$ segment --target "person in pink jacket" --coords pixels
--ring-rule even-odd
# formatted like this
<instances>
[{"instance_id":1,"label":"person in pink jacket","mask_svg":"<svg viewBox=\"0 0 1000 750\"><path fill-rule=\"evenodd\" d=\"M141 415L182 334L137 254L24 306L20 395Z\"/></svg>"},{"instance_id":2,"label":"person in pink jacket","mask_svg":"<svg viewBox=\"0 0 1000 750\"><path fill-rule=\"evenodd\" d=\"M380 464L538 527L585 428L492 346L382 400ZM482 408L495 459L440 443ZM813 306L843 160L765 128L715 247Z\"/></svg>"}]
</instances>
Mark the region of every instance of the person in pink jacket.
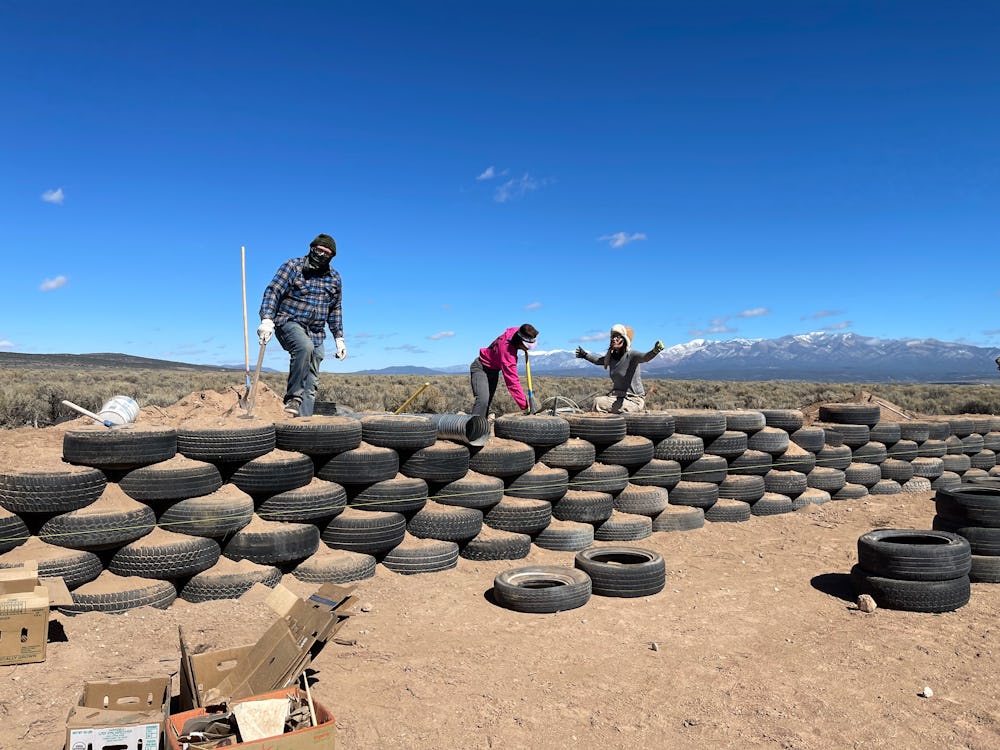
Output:
<instances>
[{"instance_id":1,"label":"person in pink jacket","mask_svg":"<svg viewBox=\"0 0 1000 750\"><path fill-rule=\"evenodd\" d=\"M521 386L517 372L517 353L520 349L526 352L535 348L538 330L530 324L526 323L518 327L508 328L487 347L480 349L479 356L470 364L470 375L474 401L471 414L486 417L495 394L501 372L510 395L522 410L528 409L528 400Z\"/></svg>"}]
</instances>

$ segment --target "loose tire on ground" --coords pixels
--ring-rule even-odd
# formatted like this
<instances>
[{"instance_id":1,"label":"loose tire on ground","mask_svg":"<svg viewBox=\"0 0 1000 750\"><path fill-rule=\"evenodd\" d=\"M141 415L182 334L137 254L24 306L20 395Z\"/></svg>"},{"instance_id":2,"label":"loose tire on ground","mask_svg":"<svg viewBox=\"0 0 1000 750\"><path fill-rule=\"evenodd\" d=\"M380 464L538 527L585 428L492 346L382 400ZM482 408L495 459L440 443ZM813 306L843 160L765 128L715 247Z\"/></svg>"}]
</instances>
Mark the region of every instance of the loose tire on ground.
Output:
<instances>
[{"instance_id":1,"label":"loose tire on ground","mask_svg":"<svg viewBox=\"0 0 1000 750\"><path fill-rule=\"evenodd\" d=\"M493 599L501 606L516 611L528 613L551 613L574 609L582 606L590 600L592 583L588 575L581 570L559 566L529 566L503 571L494 578Z\"/></svg>"},{"instance_id":2,"label":"loose tire on ground","mask_svg":"<svg viewBox=\"0 0 1000 750\"><path fill-rule=\"evenodd\" d=\"M586 573L591 578L593 594L612 597L637 597L650 596L660 592L664 588L666 575L664 559L660 553L635 547L614 546L588 548L577 553L574 559L575 566Z\"/></svg>"}]
</instances>

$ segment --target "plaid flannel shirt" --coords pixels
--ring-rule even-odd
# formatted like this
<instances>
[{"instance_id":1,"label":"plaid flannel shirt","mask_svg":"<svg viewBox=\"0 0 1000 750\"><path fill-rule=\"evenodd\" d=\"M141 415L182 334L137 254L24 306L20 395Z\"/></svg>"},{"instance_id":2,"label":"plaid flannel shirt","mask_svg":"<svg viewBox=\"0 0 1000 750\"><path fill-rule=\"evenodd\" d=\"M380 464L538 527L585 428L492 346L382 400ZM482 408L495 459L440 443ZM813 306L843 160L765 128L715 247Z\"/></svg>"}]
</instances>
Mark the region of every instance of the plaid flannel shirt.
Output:
<instances>
[{"instance_id":1,"label":"plaid flannel shirt","mask_svg":"<svg viewBox=\"0 0 1000 750\"><path fill-rule=\"evenodd\" d=\"M316 346L321 345L325 338L325 326L328 325L335 339L343 336L341 305L341 278L338 272L331 268L326 273L308 277L302 273L306 257L291 259L282 264L265 290L260 309L260 318L271 318L277 326L291 319L303 326Z\"/></svg>"}]
</instances>

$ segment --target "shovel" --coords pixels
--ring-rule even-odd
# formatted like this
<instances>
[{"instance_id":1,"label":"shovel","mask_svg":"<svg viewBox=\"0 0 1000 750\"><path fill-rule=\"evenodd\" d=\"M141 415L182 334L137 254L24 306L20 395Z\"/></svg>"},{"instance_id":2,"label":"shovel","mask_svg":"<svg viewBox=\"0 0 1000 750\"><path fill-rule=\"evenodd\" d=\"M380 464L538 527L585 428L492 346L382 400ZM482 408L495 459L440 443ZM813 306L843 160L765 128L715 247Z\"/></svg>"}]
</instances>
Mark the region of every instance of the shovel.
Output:
<instances>
[{"instance_id":1,"label":"shovel","mask_svg":"<svg viewBox=\"0 0 1000 750\"><path fill-rule=\"evenodd\" d=\"M259 380L266 348L266 343L262 343L260 349L253 377L246 393L239 401L239 407L245 409L247 413L241 416L245 418L250 418L254 416L254 411Z\"/></svg>"},{"instance_id":2,"label":"shovel","mask_svg":"<svg viewBox=\"0 0 1000 750\"><path fill-rule=\"evenodd\" d=\"M531 375L530 363L530 359L527 351L525 351L526 374L527 380L528 394L529 413L535 413L536 411Z\"/></svg>"}]
</instances>

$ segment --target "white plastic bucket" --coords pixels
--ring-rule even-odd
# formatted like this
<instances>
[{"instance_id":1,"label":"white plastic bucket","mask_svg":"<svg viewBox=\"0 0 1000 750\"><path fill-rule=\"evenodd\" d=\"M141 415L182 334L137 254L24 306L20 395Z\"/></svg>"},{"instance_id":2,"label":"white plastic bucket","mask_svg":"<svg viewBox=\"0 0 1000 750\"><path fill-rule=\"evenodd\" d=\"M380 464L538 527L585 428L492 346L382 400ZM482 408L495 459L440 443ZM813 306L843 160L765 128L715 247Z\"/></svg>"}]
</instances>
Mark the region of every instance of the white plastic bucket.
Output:
<instances>
[{"instance_id":1,"label":"white plastic bucket","mask_svg":"<svg viewBox=\"0 0 1000 750\"><path fill-rule=\"evenodd\" d=\"M106 402L98 413L99 417L116 425L128 424L134 422L139 413L139 406L135 400L127 396L120 395L114 397Z\"/></svg>"}]
</instances>

